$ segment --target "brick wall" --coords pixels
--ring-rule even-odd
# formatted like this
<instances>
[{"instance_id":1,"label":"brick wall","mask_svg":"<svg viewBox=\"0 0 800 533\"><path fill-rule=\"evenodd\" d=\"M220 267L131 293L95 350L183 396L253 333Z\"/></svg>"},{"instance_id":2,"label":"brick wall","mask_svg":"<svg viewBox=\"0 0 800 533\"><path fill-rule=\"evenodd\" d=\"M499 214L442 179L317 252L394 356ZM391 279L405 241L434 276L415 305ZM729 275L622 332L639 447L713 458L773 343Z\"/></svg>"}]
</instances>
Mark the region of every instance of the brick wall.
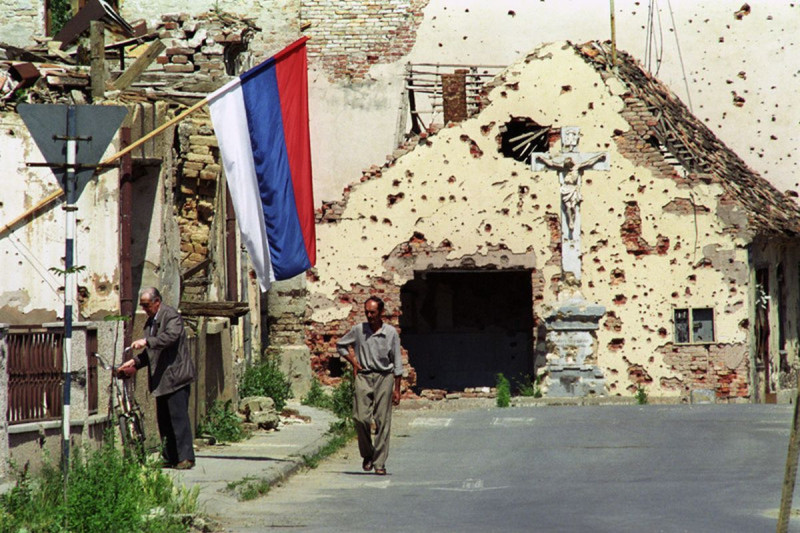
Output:
<instances>
[{"instance_id":1,"label":"brick wall","mask_svg":"<svg viewBox=\"0 0 800 533\"><path fill-rule=\"evenodd\" d=\"M707 389L714 390L718 400L727 401L749 398L751 392L748 385L749 377L749 366L746 346L726 344L694 345L676 345L669 343L657 351L662 356L664 364L669 365L671 370L682 377L662 380L661 388L679 391L684 399L688 398L693 389Z\"/></svg>"},{"instance_id":2,"label":"brick wall","mask_svg":"<svg viewBox=\"0 0 800 533\"><path fill-rule=\"evenodd\" d=\"M306 326L306 343L311 352L311 369L324 384L337 384L340 377L332 371L331 358L338 358L335 342L352 327L365 321L363 305L367 298L374 296L381 298L385 304L384 321L399 329L399 318L401 310L400 286L385 278L373 278L369 286L359 285L354 286L346 293L339 293L338 300L343 305L351 305L352 307L347 317L340 320L334 320L324 323L312 322ZM416 376L413 370L408 364L408 354L403 350L403 362L405 374L402 390L407 395L408 389L416 384ZM344 371L350 371L347 366Z\"/></svg>"},{"instance_id":3,"label":"brick wall","mask_svg":"<svg viewBox=\"0 0 800 533\"><path fill-rule=\"evenodd\" d=\"M305 0L301 8L301 23L311 23L309 34L313 36L307 46L310 61L327 73L331 80L363 80L373 64L395 62L408 54L415 42L417 29L423 17L422 10L430 0L343 0L336 2L325 0Z\"/></svg>"},{"instance_id":4,"label":"brick wall","mask_svg":"<svg viewBox=\"0 0 800 533\"><path fill-rule=\"evenodd\" d=\"M228 79L226 68L233 74L237 74L249 67L252 62L249 54L242 55L254 35L253 27L242 20L211 12L194 18L186 14L164 14L156 31L167 46L165 52L147 69L148 74L154 72L178 75L183 74L192 76L183 81L184 86L190 85L196 90L210 91L219 86Z\"/></svg>"},{"instance_id":5,"label":"brick wall","mask_svg":"<svg viewBox=\"0 0 800 533\"><path fill-rule=\"evenodd\" d=\"M205 261L210 255L211 234L215 213L218 181L221 175L218 147L209 116L196 115L178 124L178 132L180 147L180 160L177 172L176 216L180 233L180 271L185 271ZM184 299L201 299L205 293L205 285L201 283L196 284L190 280L184 286ZM206 276L201 272L194 277L198 279Z\"/></svg>"},{"instance_id":6,"label":"brick wall","mask_svg":"<svg viewBox=\"0 0 800 533\"><path fill-rule=\"evenodd\" d=\"M0 13L4 14L0 22L0 42L21 47L31 45L31 35L44 35L44 2L33 0L0 0Z\"/></svg>"},{"instance_id":7,"label":"brick wall","mask_svg":"<svg viewBox=\"0 0 800 533\"><path fill-rule=\"evenodd\" d=\"M162 16L157 31L167 47L141 78L145 81L165 82L177 91L207 93L221 86L231 78L227 70L237 72L247 67L253 54L247 49L254 29L247 22L219 13L206 13L195 18L185 14L168 14ZM207 111L199 111L177 125L177 143L175 214L180 234L180 269L184 272L214 256L214 241L213 232L218 198L217 189L222 170L217 140ZM190 300L202 300L206 295L210 266L185 281L183 298Z\"/></svg>"}]
</instances>

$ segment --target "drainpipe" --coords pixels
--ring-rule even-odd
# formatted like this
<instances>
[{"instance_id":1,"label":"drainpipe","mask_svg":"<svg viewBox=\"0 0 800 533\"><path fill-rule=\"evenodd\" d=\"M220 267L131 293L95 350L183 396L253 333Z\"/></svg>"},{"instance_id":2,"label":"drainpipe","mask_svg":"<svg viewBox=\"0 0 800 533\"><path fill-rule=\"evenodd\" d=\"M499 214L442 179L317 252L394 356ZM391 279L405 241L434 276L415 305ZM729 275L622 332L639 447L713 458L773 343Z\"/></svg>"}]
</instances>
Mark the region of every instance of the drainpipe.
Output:
<instances>
[{"instance_id":1,"label":"drainpipe","mask_svg":"<svg viewBox=\"0 0 800 533\"><path fill-rule=\"evenodd\" d=\"M9 449L7 411L8 411L8 356L7 337L9 324L0 323L0 479L5 478L8 470Z\"/></svg>"},{"instance_id":2,"label":"drainpipe","mask_svg":"<svg viewBox=\"0 0 800 533\"><path fill-rule=\"evenodd\" d=\"M131 248L132 231L131 227L132 211L132 157L129 152L121 158L119 202L119 235L120 257L120 315L129 319L124 322L123 344L128 347L132 341L132 332L135 307L133 299ZM121 149L127 148L131 141L131 131L129 127L120 129Z\"/></svg>"},{"instance_id":3,"label":"drainpipe","mask_svg":"<svg viewBox=\"0 0 800 533\"><path fill-rule=\"evenodd\" d=\"M226 186L226 228L225 232L226 240L225 252L226 264L226 301L237 301L238 289L237 262L236 229L236 216L229 190Z\"/></svg>"}]
</instances>

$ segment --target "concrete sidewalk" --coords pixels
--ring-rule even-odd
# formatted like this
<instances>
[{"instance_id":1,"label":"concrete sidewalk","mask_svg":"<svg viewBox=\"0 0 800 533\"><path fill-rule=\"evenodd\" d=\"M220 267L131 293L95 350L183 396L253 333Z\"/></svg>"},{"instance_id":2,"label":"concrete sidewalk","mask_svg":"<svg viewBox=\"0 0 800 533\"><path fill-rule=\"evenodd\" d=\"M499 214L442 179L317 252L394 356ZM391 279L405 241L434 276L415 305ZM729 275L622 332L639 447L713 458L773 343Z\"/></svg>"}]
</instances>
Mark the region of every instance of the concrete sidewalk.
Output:
<instances>
[{"instance_id":1,"label":"concrete sidewalk","mask_svg":"<svg viewBox=\"0 0 800 533\"><path fill-rule=\"evenodd\" d=\"M200 488L199 499L199 510L214 520L225 522L225 516L234 515L239 501L235 492L227 489L230 483L241 484L250 480L272 485L285 479L305 466L304 457L315 456L332 438L328 433L329 425L337 419L331 412L291 402L286 406L299 412L300 418L283 418L277 431L259 431L243 442L218 445L202 446L196 450L196 466L190 470L167 470L177 485Z\"/></svg>"}]
</instances>

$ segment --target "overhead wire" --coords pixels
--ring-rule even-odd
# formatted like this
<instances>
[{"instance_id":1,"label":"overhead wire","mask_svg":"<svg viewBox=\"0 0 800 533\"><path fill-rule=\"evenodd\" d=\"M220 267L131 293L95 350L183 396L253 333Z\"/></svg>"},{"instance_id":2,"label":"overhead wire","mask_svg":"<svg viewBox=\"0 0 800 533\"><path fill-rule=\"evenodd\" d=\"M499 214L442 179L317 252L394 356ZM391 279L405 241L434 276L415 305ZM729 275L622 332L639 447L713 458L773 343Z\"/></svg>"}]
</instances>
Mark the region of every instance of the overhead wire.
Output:
<instances>
[{"instance_id":1,"label":"overhead wire","mask_svg":"<svg viewBox=\"0 0 800 533\"><path fill-rule=\"evenodd\" d=\"M48 270L38 259L31 249L26 246L21 240L12 234L9 237L9 242L15 247L22 257L26 259L41 278L45 282L61 301L63 301L63 295L60 291L54 276Z\"/></svg>"},{"instance_id":2,"label":"overhead wire","mask_svg":"<svg viewBox=\"0 0 800 533\"><path fill-rule=\"evenodd\" d=\"M690 112L693 113L693 109L687 76L679 42L677 27L675 23L674 15L670 0L668 0L668 6L670 13L672 25L674 31L677 50L685 87L687 95L687 102Z\"/></svg>"},{"instance_id":3,"label":"overhead wire","mask_svg":"<svg viewBox=\"0 0 800 533\"><path fill-rule=\"evenodd\" d=\"M648 18L646 28L646 41L645 66L649 72L655 76L659 73L663 58L663 41L663 27L661 22L660 13L657 0L650 0L648 7ZM653 56L655 53L655 71L653 71ZM655 32L657 20L658 39Z\"/></svg>"}]
</instances>

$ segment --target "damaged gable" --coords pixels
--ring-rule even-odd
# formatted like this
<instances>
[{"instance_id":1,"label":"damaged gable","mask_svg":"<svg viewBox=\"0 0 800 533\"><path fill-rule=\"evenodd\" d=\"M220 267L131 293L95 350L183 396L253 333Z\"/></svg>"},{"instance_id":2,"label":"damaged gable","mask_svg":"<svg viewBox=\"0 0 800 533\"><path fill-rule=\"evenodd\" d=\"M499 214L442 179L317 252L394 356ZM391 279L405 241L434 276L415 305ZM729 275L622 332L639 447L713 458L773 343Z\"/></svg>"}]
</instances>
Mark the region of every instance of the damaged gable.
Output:
<instances>
[{"instance_id":1,"label":"damaged gable","mask_svg":"<svg viewBox=\"0 0 800 533\"><path fill-rule=\"evenodd\" d=\"M609 394L631 395L644 385L656 395L685 397L696 388L711 388L724 399L749 396L749 359L739 355L749 347L749 261L746 246L755 233L795 231L797 208L748 168L694 117L658 82L642 72L625 53L617 76L606 67L604 45L559 43L543 46L511 66L485 87L486 96L478 115L415 138L386 165L366 171L360 182L347 188L342 202L325 205L319 214L317 266L309 276L310 331L306 340L313 352L312 366L324 380L336 376L334 340L362 318L361 303L371 293L385 298L390 321L401 326L401 337L449 338L456 330L475 339L463 354L475 377L491 358L491 352L479 353L482 340L507 327L492 318L502 314L493 300L485 300L483 313L458 321L466 292L476 292L457 281L457 273L494 274L527 272L533 320L525 339L533 372L544 358L542 308L557 301L562 282L559 183L555 171L533 171L529 163L514 156L513 147L535 136L551 154L560 150L559 130L567 125L581 128L580 151L608 153L610 171L586 174L582 180L582 293L608 310L596 335L598 362L605 370ZM712 316L715 338L687 348L676 342L675 309L699 309L696 317ZM405 393L419 394L417 367L430 368L438 350L415 341L407 345ZM456 372L452 365L434 373Z\"/></svg>"},{"instance_id":2,"label":"damaged gable","mask_svg":"<svg viewBox=\"0 0 800 533\"><path fill-rule=\"evenodd\" d=\"M688 182L719 182L725 190L718 214L726 219L739 231L747 231L751 234L785 234L796 235L800 229L800 211L797 204L752 170L699 120L688 109L665 85L645 71L630 55L622 51L618 52L618 61L615 67L611 66L610 43L590 42L576 47L577 52L605 78L620 81L624 86L623 98L627 110L626 117L633 128L623 136L631 145L644 141L668 159L676 162L685 170L681 176L675 171L675 179ZM735 204L745 211L748 228L743 227L730 211ZM639 144L636 148L646 157L646 153Z\"/></svg>"}]
</instances>

